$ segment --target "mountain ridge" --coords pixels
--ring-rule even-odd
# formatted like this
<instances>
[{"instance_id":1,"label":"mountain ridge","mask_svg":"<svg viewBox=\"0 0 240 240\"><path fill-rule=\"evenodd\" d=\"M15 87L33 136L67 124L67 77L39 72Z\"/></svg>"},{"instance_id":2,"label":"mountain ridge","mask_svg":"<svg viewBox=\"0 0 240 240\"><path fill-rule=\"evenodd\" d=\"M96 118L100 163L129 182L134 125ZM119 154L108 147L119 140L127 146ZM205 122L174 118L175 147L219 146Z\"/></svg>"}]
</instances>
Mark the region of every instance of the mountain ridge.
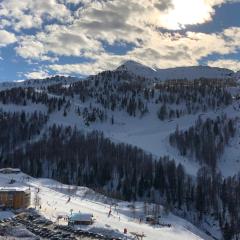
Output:
<instances>
[{"instance_id":1,"label":"mountain ridge","mask_svg":"<svg viewBox=\"0 0 240 240\"><path fill-rule=\"evenodd\" d=\"M222 68L206 66L191 66L185 67L167 68L163 69L157 68L155 69L132 60L126 61L115 69L109 72L125 72L131 75L145 78L156 81L179 80L186 80L209 79L233 79L239 81L240 79L240 71L235 72L231 70L226 68ZM29 79L18 81L8 81L0 82L0 87L1 89L17 87L38 87L51 85L60 83L63 84L70 84L84 79L78 78L79 77L58 75L53 75L47 78L39 79ZM99 72L98 74L86 76L85 80L87 78L97 76L103 72Z\"/></svg>"},{"instance_id":2,"label":"mountain ridge","mask_svg":"<svg viewBox=\"0 0 240 240\"><path fill-rule=\"evenodd\" d=\"M184 67L168 68L162 69L158 68L154 69L152 68L137 62L131 60L125 62L115 70L118 71L127 71L139 76L146 77L162 81L169 80L184 80L182 79L191 80L203 78L209 79L218 78L222 79L225 78L235 78L235 76L240 75L240 74L226 68L221 68L206 66L192 66Z\"/></svg>"}]
</instances>

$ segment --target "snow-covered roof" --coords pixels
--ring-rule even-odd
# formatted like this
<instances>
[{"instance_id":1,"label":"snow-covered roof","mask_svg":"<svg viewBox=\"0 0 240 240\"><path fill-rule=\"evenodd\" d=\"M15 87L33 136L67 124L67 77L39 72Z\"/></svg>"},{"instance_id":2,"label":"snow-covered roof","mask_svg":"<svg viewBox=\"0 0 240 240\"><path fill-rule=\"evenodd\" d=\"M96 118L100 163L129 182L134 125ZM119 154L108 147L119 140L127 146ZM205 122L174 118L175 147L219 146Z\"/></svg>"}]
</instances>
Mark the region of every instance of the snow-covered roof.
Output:
<instances>
[{"instance_id":1,"label":"snow-covered roof","mask_svg":"<svg viewBox=\"0 0 240 240\"><path fill-rule=\"evenodd\" d=\"M0 187L0 192L19 192L26 191L29 189L25 187Z\"/></svg>"},{"instance_id":2,"label":"snow-covered roof","mask_svg":"<svg viewBox=\"0 0 240 240\"><path fill-rule=\"evenodd\" d=\"M81 221L79 222L84 221L82 222L87 221L92 221L93 215L94 214L82 213L73 213L70 217L69 215L69 220L72 221Z\"/></svg>"},{"instance_id":3,"label":"snow-covered roof","mask_svg":"<svg viewBox=\"0 0 240 240\"><path fill-rule=\"evenodd\" d=\"M18 168L2 168L1 170L0 168L0 173L5 173L6 172L10 173L11 172L16 173L17 172L18 173L22 171Z\"/></svg>"}]
</instances>

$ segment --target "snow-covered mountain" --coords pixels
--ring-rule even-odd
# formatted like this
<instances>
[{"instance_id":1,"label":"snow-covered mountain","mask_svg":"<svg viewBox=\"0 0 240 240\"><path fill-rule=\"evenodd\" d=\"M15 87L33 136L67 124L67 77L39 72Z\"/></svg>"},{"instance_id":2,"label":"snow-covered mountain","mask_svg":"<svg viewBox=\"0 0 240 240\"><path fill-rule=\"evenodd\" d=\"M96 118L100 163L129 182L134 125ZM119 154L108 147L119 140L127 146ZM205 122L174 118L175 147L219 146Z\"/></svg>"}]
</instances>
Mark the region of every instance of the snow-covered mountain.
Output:
<instances>
[{"instance_id":1,"label":"snow-covered mountain","mask_svg":"<svg viewBox=\"0 0 240 240\"><path fill-rule=\"evenodd\" d=\"M219 240L228 229L216 223L217 231L210 232L213 225L206 220L210 217L207 213L200 222L195 222L201 209L195 207L197 199L202 199L197 187L200 186L205 189L206 183L195 176L202 176L202 166L221 172L221 177L217 186L204 190L206 212L219 210L216 215L222 214L221 204L226 203L214 190L224 187L222 179L238 174L240 167L239 157L240 127L239 113L240 109L240 88L233 79L239 78L240 74L227 69L204 67L187 67L167 69L154 69L129 60L114 71L106 71L82 80L76 78L57 76L50 78L4 83L0 86L0 127L1 131L0 148L6 160L3 164L21 168L34 177L52 178L64 183L89 186L113 193L112 196L126 200L124 207L132 200L144 201L150 198L164 205L170 203L174 213L183 217L210 233ZM40 182L36 185L44 194L44 207L53 194L59 212L69 212L70 208L78 210L86 208L99 216L99 222L107 223L111 228L121 231L127 223L136 231L144 230L149 239L158 239L163 229L155 229L133 223L127 214L122 214L121 218L127 220L122 223L116 218L114 222L101 213L107 206L97 200L97 205L103 204L104 208L91 208L88 199L83 207L76 195L76 201L66 209L64 203L68 200L66 195L62 201L55 190ZM201 234L191 235L199 231L186 223L181 236L169 229L169 235L162 234L163 239L209 239ZM188 204L190 200L190 206L187 216L176 204ZM215 194L219 204L209 201L211 193ZM192 79L205 78L197 81L189 81L184 85L180 79ZM180 81L158 83L160 80L179 79ZM234 212L224 216L224 221L233 216ZM185 237L185 227L193 230ZM195 194L193 198L185 198L191 193ZM54 209L49 209L51 216L55 213ZM155 167L160 172L159 176L155 174ZM175 192L181 192L182 196L176 196ZM163 220L167 222L172 220L167 217ZM189 144L196 140L197 145ZM181 218L179 227L183 227ZM223 141L219 143L219 135ZM176 183L170 179L178 179ZM33 179L34 185L38 180ZM235 199L234 193L230 198ZM166 185L166 182L175 186ZM180 186L193 186L187 188ZM169 189L174 189L171 194ZM195 178L198 182L195 186Z\"/></svg>"},{"instance_id":2,"label":"snow-covered mountain","mask_svg":"<svg viewBox=\"0 0 240 240\"><path fill-rule=\"evenodd\" d=\"M164 81L165 80L180 80L185 79L190 80L203 78L210 79L215 79L232 78L236 77L233 75L235 75L233 71L228 69L205 66L200 66L182 67L162 69L154 69L134 61L128 61L124 63L124 64L117 68L117 71L127 71L138 76L160 80Z\"/></svg>"},{"instance_id":3,"label":"snow-covered mountain","mask_svg":"<svg viewBox=\"0 0 240 240\"><path fill-rule=\"evenodd\" d=\"M117 68L112 72L127 72L128 74L143 77L150 79L159 81L172 80L183 80L206 79L229 79L240 80L240 71L236 72L225 68L220 68L205 66L199 66L181 67L162 69L155 69L134 61L130 60L124 63ZM0 82L0 89L5 89L17 87L38 87L38 88L55 84L64 84L66 85L83 80L76 77L55 75L44 79L31 79L19 81L8 81Z\"/></svg>"}]
</instances>

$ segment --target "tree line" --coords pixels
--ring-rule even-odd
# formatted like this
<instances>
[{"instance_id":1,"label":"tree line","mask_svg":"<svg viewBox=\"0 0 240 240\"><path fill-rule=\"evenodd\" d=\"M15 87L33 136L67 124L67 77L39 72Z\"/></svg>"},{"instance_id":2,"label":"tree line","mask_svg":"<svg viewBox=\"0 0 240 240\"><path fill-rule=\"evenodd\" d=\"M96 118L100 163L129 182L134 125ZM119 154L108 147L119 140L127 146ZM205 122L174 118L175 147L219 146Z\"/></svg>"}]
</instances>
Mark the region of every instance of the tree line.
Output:
<instances>
[{"instance_id":1,"label":"tree line","mask_svg":"<svg viewBox=\"0 0 240 240\"><path fill-rule=\"evenodd\" d=\"M83 133L75 128L52 125L48 130L41 138L33 142L29 142L22 148L8 154L4 156L0 164L1 167L11 166L14 167L19 167L25 172L35 177L49 177L67 184L87 186L112 197L130 201L141 200L165 205L172 210L176 208L180 210L184 216L196 224L203 222L208 217L214 219L219 225L222 230L225 239L229 240L238 235L240 227L240 177L236 176L227 178L223 178L217 171L212 171L205 167L199 170L196 178L187 174L181 164L176 165L175 161L166 156L158 159L138 148L127 144L119 143L114 143L99 132ZM9 138L5 136L5 142Z\"/></svg>"},{"instance_id":2,"label":"tree line","mask_svg":"<svg viewBox=\"0 0 240 240\"><path fill-rule=\"evenodd\" d=\"M47 107L48 111L48 113L51 113L55 111L60 111L67 103L66 99L63 97L59 97L49 96L48 93L42 90L37 90L32 87L23 88L21 87L16 87L18 88L13 88L2 91L0 91L0 102L1 102L5 105L12 104L24 106L31 104L43 104Z\"/></svg>"},{"instance_id":3,"label":"tree line","mask_svg":"<svg viewBox=\"0 0 240 240\"><path fill-rule=\"evenodd\" d=\"M48 116L40 112L26 113L25 111L19 112L4 112L0 110L0 157L4 156L4 155L13 151L20 145L20 146L26 142L31 140L34 136L39 135L42 129L48 120Z\"/></svg>"},{"instance_id":4,"label":"tree line","mask_svg":"<svg viewBox=\"0 0 240 240\"><path fill-rule=\"evenodd\" d=\"M215 110L221 107L226 107L232 103L232 96L227 90L228 85L223 79L222 81L218 80L207 81L203 79L191 81L167 81L163 83L159 83L155 84L153 81L143 77L136 76L124 71L106 71L94 76L89 77L87 80L79 81L71 84L67 87L61 83L47 87L49 92L57 95L72 98L77 98L83 103L89 102L101 111L111 110L112 111L125 111L132 117L143 116L149 112L149 105L156 105L160 108L157 114L160 120L179 118L184 115L191 114L195 114L199 112L205 112L209 110Z\"/></svg>"},{"instance_id":5,"label":"tree line","mask_svg":"<svg viewBox=\"0 0 240 240\"><path fill-rule=\"evenodd\" d=\"M169 140L170 144L174 147L178 149L179 153L183 156L187 156L198 161L202 164L205 164L209 166L214 170L216 169L217 163L224 151L226 145L229 144L230 139L234 137L236 133L236 125L239 118L229 119L226 115L218 116L215 120L209 119L203 120L200 116L195 124L195 125L184 131L179 131L178 126L174 133L170 135Z\"/></svg>"}]
</instances>

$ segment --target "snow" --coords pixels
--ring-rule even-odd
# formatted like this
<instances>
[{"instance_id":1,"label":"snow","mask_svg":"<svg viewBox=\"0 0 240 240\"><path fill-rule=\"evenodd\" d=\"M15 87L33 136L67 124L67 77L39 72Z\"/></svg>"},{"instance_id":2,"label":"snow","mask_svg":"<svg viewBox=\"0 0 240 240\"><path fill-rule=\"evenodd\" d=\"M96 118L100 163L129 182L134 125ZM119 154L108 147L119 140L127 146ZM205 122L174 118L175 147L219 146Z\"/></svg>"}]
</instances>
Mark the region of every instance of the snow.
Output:
<instances>
[{"instance_id":1,"label":"snow","mask_svg":"<svg viewBox=\"0 0 240 240\"><path fill-rule=\"evenodd\" d=\"M24 106L24 105L7 104L4 104L0 102L0 110L7 112L20 112L25 111L27 113L34 113L36 110L40 112L47 112L47 108L46 106L42 104L38 104L28 103L28 104Z\"/></svg>"},{"instance_id":2,"label":"snow","mask_svg":"<svg viewBox=\"0 0 240 240\"><path fill-rule=\"evenodd\" d=\"M187 221L170 213L168 215L164 213L161 206L161 223L171 224L171 227L151 226L143 222L140 223L139 218L144 216L144 203L140 202L134 203L135 211L131 210L132 203L111 199L99 194L88 188L64 185L56 181L49 179L35 179L26 175L21 173L22 174L0 174L0 185L6 185L13 177L16 181L14 187L30 187L32 192L32 200L36 193L36 189L39 189L39 194L41 206L40 212L46 217L54 221L57 221L57 217L64 214L69 215L70 211L85 213L92 213L95 220L93 226L83 227L100 232L107 232L112 231L120 235L123 233L124 228L127 228L128 232L145 233L147 240L165 239L172 240L198 240L202 239L207 240L211 240L213 239ZM111 205L112 207L112 212L109 218L108 214ZM127 239L131 239L131 235L129 233Z\"/></svg>"},{"instance_id":3,"label":"snow","mask_svg":"<svg viewBox=\"0 0 240 240\"><path fill-rule=\"evenodd\" d=\"M236 71L234 78L235 76L235 78L238 82L239 84L240 80L240 71L238 71L237 73Z\"/></svg>"},{"instance_id":4,"label":"snow","mask_svg":"<svg viewBox=\"0 0 240 240\"><path fill-rule=\"evenodd\" d=\"M179 154L178 150L170 146L169 141L169 135L175 131L178 125L179 131L186 130L195 124L199 116L203 119L211 118L214 119L218 116L225 114L231 118L239 116L239 111L238 107L240 103L237 102L223 109L222 108L215 111L201 112L195 114L187 115L171 120L160 121L157 116L157 111L159 107L154 103L148 103L149 113L142 117L130 117L126 112L118 111L113 112L111 111L107 111L108 116L114 116L114 126L109 119L107 122L97 122L93 123L89 126L86 126L82 120L75 113L75 108L78 107L82 109L89 106L89 102L81 103L79 99L75 98L71 100L72 106L66 117L63 117L63 112L57 111L50 115L50 119L48 125L52 125L54 123L65 126L75 126L79 129L88 132L95 130L102 131L106 137L110 138L113 142L120 143L126 143L141 148L147 152L158 158L160 157L167 156L174 159L177 163L181 163L189 174L196 176L198 170L200 166L195 159L190 159ZM226 153L219 167L225 176L229 176L238 173L240 166L240 162L235 163L234 167L226 169L226 167L232 158L231 149L230 151L226 150ZM235 88L230 91L239 92ZM226 165L223 165L222 162L226 162Z\"/></svg>"},{"instance_id":5,"label":"snow","mask_svg":"<svg viewBox=\"0 0 240 240\"><path fill-rule=\"evenodd\" d=\"M13 178L18 181L10 186L16 189L24 189L30 187L34 196L36 188L40 189L40 194L42 208L40 210L46 217L55 221L59 215L69 215L70 211L85 213L92 213L96 219L93 228L122 232L125 227L132 232L145 233L148 239L171 239L175 240L182 239L212 239L205 234L190 223L172 214L164 215L161 221L172 225L172 228L160 227L153 227L144 223L139 224L139 219L143 214L143 203L135 203L136 211L134 216L129 202L121 202L102 196L87 188L71 186L67 186L52 180L46 179L38 179L30 178L29 182L24 174L17 175L13 174L4 175L0 173L0 187L5 188L9 188L9 181ZM149 113L143 117L130 117L126 112L118 111L113 112L107 109L108 116L114 116L114 125L111 124L110 120L102 123L96 122L87 127L84 123L82 119L75 114L76 107L84 108L89 106L90 102L81 103L78 98L71 99L72 107L65 118L62 111L57 111L51 114L47 127L54 123L66 126L76 126L81 130L89 131L96 130L103 131L106 137L110 138L113 142L124 142L139 147L157 157L164 156L168 156L175 159L176 162L183 164L187 172L195 176L200 166L195 160L180 156L177 150L169 145L169 135L174 132L177 126L180 130L185 130L194 125L199 115L204 119L209 118L214 118L224 113L229 117L234 117L239 116L239 111L240 101L235 101L233 105L225 108L207 112L189 115L171 120L160 121L157 117L156 113L159 107L153 103L148 103ZM234 74L231 70L203 66L166 69L154 69L129 60L115 71L127 71L133 74L159 80L176 79L187 79L191 80L197 78L223 78L238 77L240 80L240 72ZM240 123L238 127L239 130L237 135L226 148L220 162L219 167L225 177L238 173L240 169L240 155L239 151L240 137ZM11 104L7 105L0 103L0 109L7 111L21 111L32 112L36 110L44 112L48 112L46 106L39 104L28 104L25 106ZM7 83L1 84L0 88L7 88L17 86L34 86L38 92L42 86L46 86L51 83L38 80L31 80L18 83ZM118 203L117 211L113 210L112 216L108 217L111 202ZM229 88L230 92L234 95L240 94L240 88ZM69 88L69 83L63 78L62 80L65 88ZM71 196L71 202L67 203L70 194ZM56 97L50 93L49 96Z\"/></svg>"},{"instance_id":6,"label":"snow","mask_svg":"<svg viewBox=\"0 0 240 240\"><path fill-rule=\"evenodd\" d=\"M0 220L1 220L7 219L12 217L15 215L10 211L0 211Z\"/></svg>"},{"instance_id":7,"label":"snow","mask_svg":"<svg viewBox=\"0 0 240 240\"><path fill-rule=\"evenodd\" d=\"M75 126L79 129L87 132L95 130L102 131L108 138L117 143L122 142L136 146L157 157L169 156L171 158L175 159L176 163L181 163L189 174L195 176L200 166L194 159L190 159L186 157L180 156L178 150L170 146L169 141L169 135L175 131L178 125L179 130L185 130L194 125L198 117L200 116L204 119L209 118L215 118L225 113L230 117L234 117L239 116L239 108L240 102L235 101L234 104L223 109L219 109L215 111L201 112L197 114L187 115L171 120L160 121L157 116L157 112L160 107L153 102L148 104L149 113L142 117L130 117L126 112L120 111L113 112L107 109L107 114L110 118L113 114L114 118L114 126L109 119L107 122L97 122L93 123L89 126L86 126L83 121L75 112L75 111L78 106L81 110L85 107L89 107L90 102L88 100L84 103L80 102L79 98L76 97L71 100L71 108L65 118L63 115L63 111L57 111L51 114L49 120L45 129L55 123L64 126ZM237 138L232 145L234 147L227 147L219 166L224 176L229 176L235 174L237 174L240 169L240 165L237 140L240 142ZM47 113L47 107L41 104L29 104L25 106L20 106L12 104L6 105L0 103L0 109L7 111L20 111L33 112L36 110ZM239 94L240 90L238 87L228 89L234 95ZM91 101L93 106L100 107L100 105L96 104ZM52 97L56 96L52 94L48 95Z\"/></svg>"},{"instance_id":8,"label":"snow","mask_svg":"<svg viewBox=\"0 0 240 240\"><path fill-rule=\"evenodd\" d=\"M6 186L4 187L0 186L0 190L1 192L6 191L7 192L12 191L16 192L23 191L27 191L27 187L10 187Z\"/></svg>"},{"instance_id":9,"label":"snow","mask_svg":"<svg viewBox=\"0 0 240 240\"><path fill-rule=\"evenodd\" d=\"M211 67L207 66L200 66L182 67L163 69L153 69L149 67L143 65L137 62L133 61L128 61L124 63L124 64L117 68L117 71L127 71L136 75L148 78L156 79L164 81L165 80L173 80L184 79L191 80L203 78L210 79L215 79L234 78L235 76L234 72L228 69Z\"/></svg>"},{"instance_id":10,"label":"snow","mask_svg":"<svg viewBox=\"0 0 240 240\"><path fill-rule=\"evenodd\" d=\"M21 172L19 168L2 168L1 170L0 168L0 173L6 173L4 172L9 173L16 173Z\"/></svg>"},{"instance_id":11,"label":"snow","mask_svg":"<svg viewBox=\"0 0 240 240\"><path fill-rule=\"evenodd\" d=\"M240 153L239 149L240 145L240 123L238 123L237 128L237 133L235 138L231 139L230 143L228 145L225 150L221 160L219 164L220 165L219 168L222 169L222 172L224 176L231 176L234 174L238 174L240 171Z\"/></svg>"},{"instance_id":12,"label":"snow","mask_svg":"<svg viewBox=\"0 0 240 240\"><path fill-rule=\"evenodd\" d=\"M129 60L124 63L115 70L118 71L127 71L135 75L145 77L151 79L155 79L163 81L168 80L179 80L185 79L190 80L203 78L210 79L217 79L215 78L222 79L227 78L240 79L240 71L235 73L231 70L225 68L221 68L205 66L193 66L170 68L165 69L153 68L149 67L135 61ZM67 88L69 84L81 80L77 78L69 76L59 76L56 80L54 76L46 79L32 79L9 82L7 81L0 83L0 89L7 89L17 87L37 87L39 88L53 84L63 83Z\"/></svg>"}]
</instances>

